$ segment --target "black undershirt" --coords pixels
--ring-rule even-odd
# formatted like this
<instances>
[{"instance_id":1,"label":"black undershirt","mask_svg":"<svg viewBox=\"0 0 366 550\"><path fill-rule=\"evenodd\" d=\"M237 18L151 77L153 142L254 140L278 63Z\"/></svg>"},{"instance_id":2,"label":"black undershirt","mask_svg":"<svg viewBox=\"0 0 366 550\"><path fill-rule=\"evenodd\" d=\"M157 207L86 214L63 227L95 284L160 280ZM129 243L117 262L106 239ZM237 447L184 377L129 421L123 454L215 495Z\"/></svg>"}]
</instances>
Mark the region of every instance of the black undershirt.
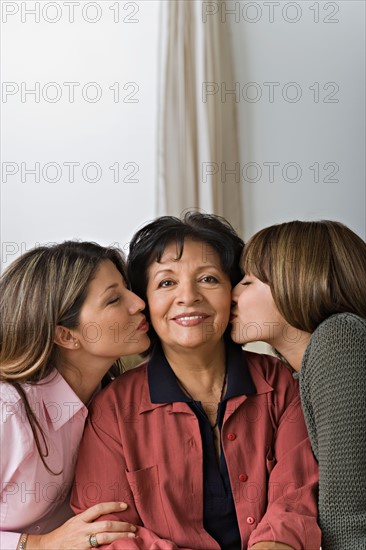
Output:
<instances>
[{"instance_id":1,"label":"black undershirt","mask_svg":"<svg viewBox=\"0 0 366 550\"><path fill-rule=\"evenodd\" d=\"M151 402L156 403L186 402L198 418L202 441L203 457L203 494L204 498L203 521L205 529L218 543L223 550L239 550L241 546L241 541L229 476L225 457L220 444L220 458L218 462L216 450L214 431L202 406L201 402L193 400L183 392L159 344L156 344L148 364L148 377ZM227 401L231 397L256 393L254 385L246 367L245 354L240 347L229 341L226 346L226 360L228 376L227 383L227 389L222 401L219 405L218 424L220 435Z\"/></svg>"}]
</instances>

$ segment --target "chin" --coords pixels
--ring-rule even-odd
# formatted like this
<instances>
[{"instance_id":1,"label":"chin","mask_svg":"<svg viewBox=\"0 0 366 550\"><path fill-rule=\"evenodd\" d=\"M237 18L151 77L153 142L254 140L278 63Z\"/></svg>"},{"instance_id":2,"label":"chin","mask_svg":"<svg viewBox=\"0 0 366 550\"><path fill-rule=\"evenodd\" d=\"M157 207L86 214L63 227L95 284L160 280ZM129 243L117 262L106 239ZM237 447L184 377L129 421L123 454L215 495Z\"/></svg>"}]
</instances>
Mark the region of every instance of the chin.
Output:
<instances>
[{"instance_id":1,"label":"chin","mask_svg":"<svg viewBox=\"0 0 366 550\"><path fill-rule=\"evenodd\" d=\"M191 349L196 349L204 346L207 342L203 342L201 341L197 342L193 341L188 341L186 342L181 342L177 343L177 346L188 350Z\"/></svg>"},{"instance_id":2,"label":"chin","mask_svg":"<svg viewBox=\"0 0 366 550\"><path fill-rule=\"evenodd\" d=\"M151 344L150 338L146 335L145 334L144 343L139 345L139 349L134 352L136 354L142 353L146 351L150 348Z\"/></svg>"},{"instance_id":3,"label":"chin","mask_svg":"<svg viewBox=\"0 0 366 550\"><path fill-rule=\"evenodd\" d=\"M173 347L179 347L183 349L190 350L199 350L200 348L204 348L208 346L210 346L214 347L217 342L216 340L214 341L206 340L198 339L200 340L190 339L186 339L188 340L179 341L174 344L173 343Z\"/></svg>"}]
</instances>

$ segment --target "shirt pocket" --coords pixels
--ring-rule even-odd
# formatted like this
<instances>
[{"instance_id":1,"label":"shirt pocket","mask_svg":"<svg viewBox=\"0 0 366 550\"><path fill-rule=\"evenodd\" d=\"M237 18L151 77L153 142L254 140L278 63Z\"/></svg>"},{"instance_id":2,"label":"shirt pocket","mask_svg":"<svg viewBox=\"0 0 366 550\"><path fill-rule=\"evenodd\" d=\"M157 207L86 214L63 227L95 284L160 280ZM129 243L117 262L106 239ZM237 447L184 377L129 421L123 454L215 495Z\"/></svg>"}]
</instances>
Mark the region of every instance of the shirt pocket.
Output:
<instances>
[{"instance_id":1,"label":"shirt pocket","mask_svg":"<svg viewBox=\"0 0 366 550\"><path fill-rule=\"evenodd\" d=\"M132 493L134 497L135 506L140 517L143 523L143 526L155 532L159 537L163 538L172 539L163 503L159 481L159 475L158 464L150 467L134 471L126 471L126 476Z\"/></svg>"}]
</instances>

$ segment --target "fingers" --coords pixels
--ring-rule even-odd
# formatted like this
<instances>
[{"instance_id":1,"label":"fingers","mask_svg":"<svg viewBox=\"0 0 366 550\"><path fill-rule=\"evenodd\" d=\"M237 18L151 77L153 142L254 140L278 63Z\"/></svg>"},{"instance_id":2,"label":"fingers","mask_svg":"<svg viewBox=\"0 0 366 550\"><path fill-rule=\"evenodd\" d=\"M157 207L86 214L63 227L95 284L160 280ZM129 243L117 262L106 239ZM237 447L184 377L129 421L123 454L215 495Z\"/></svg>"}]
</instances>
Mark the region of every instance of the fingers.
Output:
<instances>
[{"instance_id":1,"label":"fingers","mask_svg":"<svg viewBox=\"0 0 366 550\"><path fill-rule=\"evenodd\" d=\"M99 521L93 523L93 528L95 532L130 532L134 533L136 531L136 527L132 524L125 522L123 522L108 520L106 521Z\"/></svg>"},{"instance_id":2,"label":"fingers","mask_svg":"<svg viewBox=\"0 0 366 550\"><path fill-rule=\"evenodd\" d=\"M127 509L127 504L119 502L109 502L105 503L100 503L93 506L78 515L83 521L87 522L91 522L93 521L102 515L118 512L120 512Z\"/></svg>"},{"instance_id":3,"label":"fingers","mask_svg":"<svg viewBox=\"0 0 366 550\"><path fill-rule=\"evenodd\" d=\"M115 541L122 538L134 538L136 534L129 532L117 532L113 533L109 532L104 532L102 533L97 533L96 536L98 544L99 545L105 545L110 544Z\"/></svg>"}]
</instances>

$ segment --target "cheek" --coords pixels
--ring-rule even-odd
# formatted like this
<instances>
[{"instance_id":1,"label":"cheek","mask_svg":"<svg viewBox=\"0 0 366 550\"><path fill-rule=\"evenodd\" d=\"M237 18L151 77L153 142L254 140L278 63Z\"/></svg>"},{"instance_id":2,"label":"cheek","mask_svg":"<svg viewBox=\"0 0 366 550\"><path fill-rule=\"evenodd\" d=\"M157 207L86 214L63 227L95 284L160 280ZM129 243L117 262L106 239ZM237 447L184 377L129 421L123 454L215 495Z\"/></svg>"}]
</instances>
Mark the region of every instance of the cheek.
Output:
<instances>
[{"instance_id":1,"label":"cheek","mask_svg":"<svg viewBox=\"0 0 366 550\"><path fill-rule=\"evenodd\" d=\"M260 301L255 295L251 293L248 287L241 295L238 300L239 322L244 325L251 323L261 322L263 315L263 309Z\"/></svg>"},{"instance_id":2,"label":"cheek","mask_svg":"<svg viewBox=\"0 0 366 550\"><path fill-rule=\"evenodd\" d=\"M162 308L160 303L159 300L154 299L150 300L147 297L147 304L150 320L152 323L158 321L161 314Z\"/></svg>"},{"instance_id":3,"label":"cheek","mask_svg":"<svg viewBox=\"0 0 366 550\"><path fill-rule=\"evenodd\" d=\"M248 304L249 300L248 301L248 296L243 293L245 292L242 292L238 299L238 307L240 316L245 315L246 312L248 308Z\"/></svg>"},{"instance_id":4,"label":"cheek","mask_svg":"<svg viewBox=\"0 0 366 550\"><path fill-rule=\"evenodd\" d=\"M131 318L125 305L120 305L120 307L110 308L104 314L100 324L104 326L104 334L109 334L114 331L118 329L120 332L124 332L125 328L129 325Z\"/></svg>"},{"instance_id":5,"label":"cheek","mask_svg":"<svg viewBox=\"0 0 366 550\"><path fill-rule=\"evenodd\" d=\"M159 336L160 336L161 331L163 330L166 325L165 318L164 314L157 308L157 303L153 304L152 303L152 307L149 306L148 311L148 317L150 324Z\"/></svg>"},{"instance_id":6,"label":"cheek","mask_svg":"<svg viewBox=\"0 0 366 550\"><path fill-rule=\"evenodd\" d=\"M225 315L226 315L230 316L231 310L231 305L232 301L231 296L231 291L225 298L223 301L222 309L225 311Z\"/></svg>"}]
</instances>

